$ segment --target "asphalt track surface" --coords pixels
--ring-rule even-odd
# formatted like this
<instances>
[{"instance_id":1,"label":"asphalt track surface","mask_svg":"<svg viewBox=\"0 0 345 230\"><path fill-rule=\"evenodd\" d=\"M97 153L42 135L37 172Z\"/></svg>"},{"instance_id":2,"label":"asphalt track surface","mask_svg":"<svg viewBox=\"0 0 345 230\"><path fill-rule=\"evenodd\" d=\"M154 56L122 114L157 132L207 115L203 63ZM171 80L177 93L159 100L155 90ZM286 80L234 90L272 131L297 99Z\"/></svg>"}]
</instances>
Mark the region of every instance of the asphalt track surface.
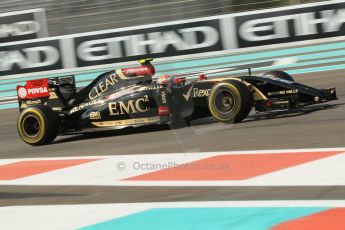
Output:
<instances>
[{"instance_id":1,"label":"asphalt track surface","mask_svg":"<svg viewBox=\"0 0 345 230\"><path fill-rule=\"evenodd\" d=\"M172 130L168 127L155 127L96 133L89 135L60 136L53 144L47 146L31 147L23 143L18 136L16 129L17 109L0 110L1 121L0 126L0 158L6 159L11 158L52 157L108 155L141 154L217 151L276 149L344 147L345 139L345 70L332 71L306 74L294 76L297 81L318 88L336 87L339 100L306 108L298 112L288 113L276 113L272 115L262 115L252 114L241 123L232 125L224 125L209 119L196 122L191 128ZM0 186L0 206L17 205L97 203L147 202L164 201L238 200L266 200L331 199L345 199L345 186L321 186L313 187L309 186L289 187L128 187L84 186Z\"/></svg>"}]
</instances>

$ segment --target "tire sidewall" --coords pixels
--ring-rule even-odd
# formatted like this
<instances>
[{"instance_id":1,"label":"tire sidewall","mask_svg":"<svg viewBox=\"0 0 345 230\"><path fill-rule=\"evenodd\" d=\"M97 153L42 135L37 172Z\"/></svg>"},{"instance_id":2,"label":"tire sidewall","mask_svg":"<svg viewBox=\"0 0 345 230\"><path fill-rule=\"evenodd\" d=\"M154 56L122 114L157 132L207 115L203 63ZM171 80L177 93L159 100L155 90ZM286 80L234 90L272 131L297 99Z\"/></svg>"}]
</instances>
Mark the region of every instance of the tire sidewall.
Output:
<instances>
[{"instance_id":1,"label":"tire sidewall","mask_svg":"<svg viewBox=\"0 0 345 230\"><path fill-rule=\"evenodd\" d=\"M224 122L233 122L235 118L236 114L238 114L241 108L241 106L242 100L240 92L235 85L228 82L220 82L213 87L210 93L208 100L208 104L211 115L217 119L218 120ZM219 112L215 105L216 101L216 97L219 92L225 90L228 92L230 92L233 98L234 102L234 107L229 113L223 114Z\"/></svg>"},{"instance_id":2,"label":"tire sidewall","mask_svg":"<svg viewBox=\"0 0 345 230\"><path fill-rule=\"evenodd\" d=\"M57 116L49 107L43 106L32 106L22 111L18 118L17 127L18 132L21 139L26 143L32 145L41 145L49 143L54 140L57 135L58 131L58 120ZM24 130L24 123L25 119L30 116L35 117L39 122L39 131L37 137L32 137L28 136Z\"/></svg>"},{"instance_id":3,"label":"tire sidewall","mask_svg":"<svg viewBox=\"0 0 345 230\"><path fill-rule=\"evenodd\" d=\"M19 134L23 141L29 144L34 144L39 142L43 140L46 132L46 126L47 126L46 122L46 118L43 113L42 113L37 109L35 107L31 107L26 109L20 114L17 125L17 127ZM24 122L29 116L33 116L38 120L40 125L39 128L39 132L37 136L38 137L33 138L29 137L26 133L24 129Z\"/></svg>"}]
</instances>

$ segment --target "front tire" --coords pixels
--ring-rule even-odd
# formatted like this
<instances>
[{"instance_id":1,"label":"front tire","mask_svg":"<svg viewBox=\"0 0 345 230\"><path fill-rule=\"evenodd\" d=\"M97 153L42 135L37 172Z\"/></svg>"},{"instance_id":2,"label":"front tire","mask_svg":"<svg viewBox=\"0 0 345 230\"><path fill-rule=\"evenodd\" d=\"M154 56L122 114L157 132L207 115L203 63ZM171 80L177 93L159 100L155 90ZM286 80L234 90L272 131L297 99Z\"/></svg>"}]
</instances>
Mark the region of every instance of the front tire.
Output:
<instances>
[{"instance_id":1,"label":"front tire","mask_svg":"<svg viewBox=\"0 0 345 230\"><path fill-rule=\"evenodd\" d=\"M48 144L52 142L56 137L58 133L59 126L59 122L57 114L52 111L49 107L41 105L37 105L28 108L22 111L18 119L17 126L18 131L19 135L24 142L31 145L36 146Z\"/></svg>"},{"instance_id":2,"label":"front tire","mask_svg":"<svg viewBox=\"0 0 345 230\"><path fill-rule=\"evenodd\" d=\"M249 90L244 84L240 82L235 80L231 80L217 83L211 90L208 100L208 104L211 115L221 122L230 123L237 123L241 121L247 117L253 106L253 97Z\"/></svg>"}]
</instances>

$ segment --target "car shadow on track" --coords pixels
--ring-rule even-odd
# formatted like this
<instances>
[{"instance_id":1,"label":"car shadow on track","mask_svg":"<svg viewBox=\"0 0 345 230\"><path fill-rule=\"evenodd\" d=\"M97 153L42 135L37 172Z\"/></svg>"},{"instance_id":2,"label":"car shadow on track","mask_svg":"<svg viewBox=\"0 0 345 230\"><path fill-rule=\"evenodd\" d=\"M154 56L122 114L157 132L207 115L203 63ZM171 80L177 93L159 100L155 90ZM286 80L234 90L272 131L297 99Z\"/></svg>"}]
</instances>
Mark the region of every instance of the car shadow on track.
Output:
<instances>
[{"instance_id":1,"label":"car shadow on track","mask_svg":"<svg viewBox=\"0 0 345 230\"><path fill-rule=\"evenodd\" d=\"M0 200L20 199L22 199L38 198L61 197L70 197L74 196L75 197L80 196L80 194L76 194L60 193L45 193L27 192L0 192Z\"/></svg>"},{"instance_id":2,"label":"car shadow on track","mask_svg":"<svg viewBox=\"0 0 345 230\"><path fill-rule=\"evenodd\" d=\"M80 140L92 139L109 137L112 136L121 136L135 134L154 132L169 130L170 129L169 125L150 125L148 126L137 127L135 128L131 127L122 129L115 129L98 131L82 133L80 134L61 136L65 138L54 141L52 144L55 144L69 142Z\"/></svg>"},{"instance_id":3,"label":"car shadow on track","mask_svg":"<svg viewBox=\"0 0 345 230\"><path fill-rule=\"evenodd\" d=\"M345 105L345 103L339 103L335 104L323 104L315 105L307 107L288 110L286 110L267 112L257 113L250 116L245 120L241 123L251 122L261 120L277 119L282 118L286 118L302 116L310 114L319 111L323 110L336 109L342 105Z\"/></svg>"},{"instance_id":4,"label":"car shadow on track","mask_svg":"<svg viewBox=\"0 0 345 230\"><path fill-rule=\"evenodd\" d=\"M120 136L146 133L164 131L170 130L173 128L169 125L148 125L150 126L145 126L133 128L132 127L128 128L99 131L89 132L80 134L76 134L71 136L67 135L60 139L53 142L52 144L56 144L83 140L92 139L102 138L114 136ZM342 105L345 105L345 103L339 103L335 104L321 104L303 108L291 110L266 112L253 114L243 121L241 123L257 122L262 120L279 119L285 118L296 117L305 115L322 110L329 109L335 109ZM218 121L213 118L209 117L203 119L192 121L192 127L196 127L195 128L207 125L218 123Z\"/></svg>"}]
</instances>

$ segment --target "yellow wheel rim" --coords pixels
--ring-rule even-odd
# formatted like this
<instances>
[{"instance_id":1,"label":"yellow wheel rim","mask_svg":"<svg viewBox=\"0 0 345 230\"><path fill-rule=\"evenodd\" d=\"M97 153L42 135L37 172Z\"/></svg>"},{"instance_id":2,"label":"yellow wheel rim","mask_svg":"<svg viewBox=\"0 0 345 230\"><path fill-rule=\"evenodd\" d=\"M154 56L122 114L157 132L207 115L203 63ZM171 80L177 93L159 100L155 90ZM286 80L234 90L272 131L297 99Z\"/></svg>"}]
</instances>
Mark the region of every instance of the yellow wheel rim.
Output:
<instances>
[{"instance_id":1,"label":"yellow wheel rim","mask_svg":"<svg viewBox=\"0 0 345 230\"><path fill-rule=\"evenodd\" d=\"M26 142L32 144L34 144L40 141L41 141L44 136L46 129L45 121L40 111L34 108L31 108L24 110L21 114L18 120L18 129L20 137ZM34 127L32 127L36 125L38 126ZM35 123L37 124L32 124Z\"/></svg>"}]
</instances>

